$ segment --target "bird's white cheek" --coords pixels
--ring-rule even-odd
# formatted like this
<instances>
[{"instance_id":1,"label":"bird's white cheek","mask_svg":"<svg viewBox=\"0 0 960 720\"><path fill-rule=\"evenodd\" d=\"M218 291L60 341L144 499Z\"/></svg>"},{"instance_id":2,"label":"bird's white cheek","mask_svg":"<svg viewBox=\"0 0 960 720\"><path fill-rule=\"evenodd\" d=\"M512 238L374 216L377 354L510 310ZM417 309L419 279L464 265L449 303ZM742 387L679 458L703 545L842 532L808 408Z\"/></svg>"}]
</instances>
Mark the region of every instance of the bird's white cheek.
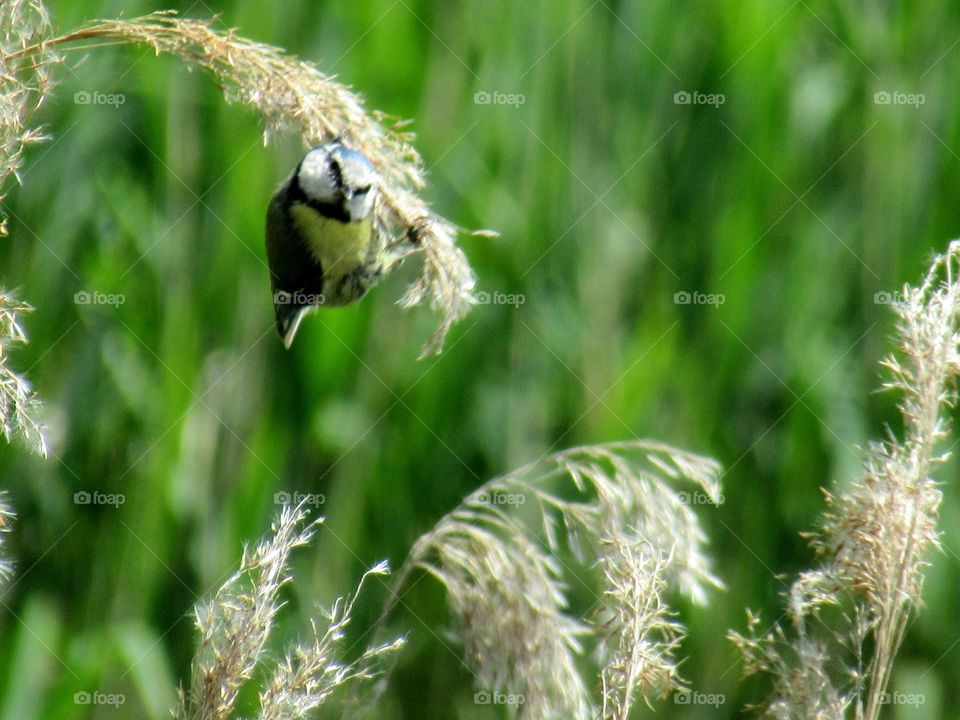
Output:
<instances>
[{"instance_id":1,"label":"bird's white cheek","mask_svg":"<svg viewBox=\"0 0 960 720\"><path fill-rule=\"evenodd\" d=\"M308 197L327 202L334 201L337 195L337 191L330 178L325 175L321 175L301 172L299 179L300 186Z\"/></svg>"},{"instance_id":2,"label":"bird's white cheek","mask_svg":"<svg viewBox=\"0 0 960 720\"><path fill-rule=\"evenodd\" d=\"M346 203L350 216L354 220L359 220L364 219L371 214L373 207L373 199L369 192L361 196L352 196Z\"/></svg>"}]
</instances>

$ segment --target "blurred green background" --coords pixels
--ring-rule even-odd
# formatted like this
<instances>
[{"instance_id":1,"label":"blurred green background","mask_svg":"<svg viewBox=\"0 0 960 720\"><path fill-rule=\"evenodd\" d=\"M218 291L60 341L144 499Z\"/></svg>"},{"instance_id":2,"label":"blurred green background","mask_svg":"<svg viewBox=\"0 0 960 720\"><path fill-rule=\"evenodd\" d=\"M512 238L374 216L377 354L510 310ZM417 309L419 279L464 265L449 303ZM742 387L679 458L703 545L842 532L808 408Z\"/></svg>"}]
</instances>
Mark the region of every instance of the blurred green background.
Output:
<instances>
[{"instance_id":1,"label":"blurred green background","mask_svg":"<svg viewBox=\"0 0 960 720\"><path fill-rule=\"evenodd\" d=\"M313 315L287 353L275 335L262 240L265 205L302 150L294 137L264 147L257 116L225 104L211 79L140 47L69 52L62 83L39 114L53 140L30 151L23 182L5 201L13 229L0 257L2 281L37 308L25 321L31 343L14 357L45 401L52 456L43 462L18 447L0 447L0 459L18 518L9 546L19 568L0 611L0 718L165 717L195 648L190 608L236 567L242 546L267 531L278 492L322 493L327 524L294 562L295 577L275 640L278 651L322 604L351 589L365 567L384 557L397 567L414 539L484 480L560 448L647 436L716 457L725 466L723 506L702 508L719 576L729 585L702 609L675 599L688 630L682 672L695 690L726 696L719 708L656 703L657 718L734 718L766 689L762 681L745 681L725 631L744 628L746 606L778 618L785 574L807 567L813 555L797 533L811 528L824 505L819 487L854 477L860 465L855 447L898 427L894 396L878 395L878 360L891 349L892 315L881 293L919 279L930 257L959 234L960 150L960 6L946 2L708 2L584 0L449 2L414 0L154 3L50 0L50 9L61 31L90 19L173 7L194 18L220 14L223 25L311 60L363 93L370 107L412 119L431 179L425 194L439 212L462 226L495 228L501 238L462 240L484 292L523 295L523 305L480 305L456 327L440 357L415 360L437 319L426 308L405 312L393 304L417 269L411 262L356 307ZM893 689L925 696L924 705L889 708L890 718L960 718L960 509L953 463L944 467L943 552L931 558L923 611L912 625L893 678ZM410 640L382 705L382 718L493 718L505 710L475 705L440 591L422 582L408 599ZM375 620L384 590L372 586L356 618L356 637ZM124 693L123 707L76 705L75 692ZM74 504L80 491L124 494L119 508ZM121 305L77 304L77 292L122 294ZM82 92L124 95L123 105L77 104ZM682 292L724 296L720 305L677 303Z\"/></svg>"}]
</instances>

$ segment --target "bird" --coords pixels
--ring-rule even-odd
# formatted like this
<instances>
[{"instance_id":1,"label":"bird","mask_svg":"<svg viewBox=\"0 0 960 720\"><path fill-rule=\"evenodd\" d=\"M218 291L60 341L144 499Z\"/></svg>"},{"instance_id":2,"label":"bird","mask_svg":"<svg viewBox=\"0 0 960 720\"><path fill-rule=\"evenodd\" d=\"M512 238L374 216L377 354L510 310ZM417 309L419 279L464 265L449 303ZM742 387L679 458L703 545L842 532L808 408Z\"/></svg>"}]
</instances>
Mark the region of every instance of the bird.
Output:
<instances>
[{"instance_id":1,"label":"bird","mask_svg":"<svg viewBox=\"0 0 960 720\"><path fill-rule=\"evenodd\" d=\"M288 350L305 315L317 308L349 305L361 299L394 264L386 251L385 242L374 226L374 211L378 196L380 179L367 155L349 147L339 138L323 143L307 151L291 174L276 190L269 204L266 218L265 241L275 313L276 329Z\"/></svg>"}]
</instances>

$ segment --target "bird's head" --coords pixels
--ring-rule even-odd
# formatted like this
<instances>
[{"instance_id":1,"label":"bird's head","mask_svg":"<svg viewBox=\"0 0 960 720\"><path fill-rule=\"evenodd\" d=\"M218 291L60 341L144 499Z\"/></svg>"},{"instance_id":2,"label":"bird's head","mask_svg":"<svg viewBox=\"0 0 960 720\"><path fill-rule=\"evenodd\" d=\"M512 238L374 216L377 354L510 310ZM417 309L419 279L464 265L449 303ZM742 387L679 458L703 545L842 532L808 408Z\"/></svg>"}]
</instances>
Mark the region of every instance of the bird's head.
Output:
<instances>
[{"instance_id":1,"label":"bird's head","mask_svg":"<svg viewBox=\"0 0 960 720\"><path fill-rule=\"evenodd\" d=\"M350 221L364 220L372 214L377 189L378 177L371 163L364 154L346 147L338 140L333 140L310 150L304 157L297 171L297 183L309 201L341 209Z\"/></svg>"}]
</instances>

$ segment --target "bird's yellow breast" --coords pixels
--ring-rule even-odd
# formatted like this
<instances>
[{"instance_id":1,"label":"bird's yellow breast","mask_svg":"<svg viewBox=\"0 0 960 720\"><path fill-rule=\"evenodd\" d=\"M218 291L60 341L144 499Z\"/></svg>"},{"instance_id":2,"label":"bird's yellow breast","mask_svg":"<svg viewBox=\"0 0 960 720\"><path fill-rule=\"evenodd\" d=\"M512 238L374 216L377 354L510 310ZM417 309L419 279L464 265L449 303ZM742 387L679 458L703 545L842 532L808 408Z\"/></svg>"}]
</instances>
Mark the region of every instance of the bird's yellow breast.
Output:
<instances>
[{"instance_id":1,"label":"bird's yellow breast","mask_svg":"<svg viewBox=\"0 0 960 720\"><path fill-rule=\"evenodd\" d=\"M324 288L338 288L341 278L367 261L373 234L372 222L370 218L355 222L345 223L325 217L308 205L297 203L291 207L293 219L309 247L310 252L320 264L324 275Z\"/></svg>"}]
</instances>

